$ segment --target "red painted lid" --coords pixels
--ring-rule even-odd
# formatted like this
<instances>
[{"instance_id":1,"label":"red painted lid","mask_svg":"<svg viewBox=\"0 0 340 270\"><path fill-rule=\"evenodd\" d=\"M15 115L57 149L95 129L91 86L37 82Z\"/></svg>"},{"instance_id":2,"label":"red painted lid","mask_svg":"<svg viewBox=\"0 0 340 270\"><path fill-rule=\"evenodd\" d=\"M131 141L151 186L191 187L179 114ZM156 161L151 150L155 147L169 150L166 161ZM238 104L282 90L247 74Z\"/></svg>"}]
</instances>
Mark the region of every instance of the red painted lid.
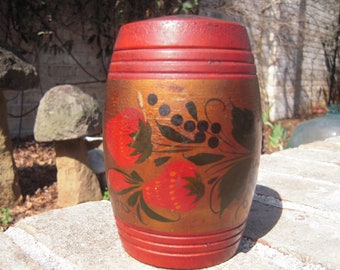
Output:
<instances>
[{"instance_id":1,"label":"red painted lid","mask_svg":"<svg viewBox=\"0 0 340 270\"><path fill-rule=\"evenodd\" d=\"M153 19L131 23L121 26L120 33L117 38L114 49L114 51L132 49L173 48L204 48L250 50L249 42L246 30L242 25L232 22L199 16L177 15L173 16L161 17Z\"/></svg>"},{"instance_id":2,"label":"red painted lid","mask_svg":"<svg viewBox=\"0 0 340 270\"><path fill-rule=\"evenodd\" d=\"M214 75L218 76L228 74L254 76L256 71L248 37L245 27L237 23L200 16L184 15L177 15L163 17L130 23L121 27L115 43L110 69L109 78L124 77L154 77L152 76L173 77L177 76L184 77L194 77L199 74Z\"/></svg>"}]
</instances>

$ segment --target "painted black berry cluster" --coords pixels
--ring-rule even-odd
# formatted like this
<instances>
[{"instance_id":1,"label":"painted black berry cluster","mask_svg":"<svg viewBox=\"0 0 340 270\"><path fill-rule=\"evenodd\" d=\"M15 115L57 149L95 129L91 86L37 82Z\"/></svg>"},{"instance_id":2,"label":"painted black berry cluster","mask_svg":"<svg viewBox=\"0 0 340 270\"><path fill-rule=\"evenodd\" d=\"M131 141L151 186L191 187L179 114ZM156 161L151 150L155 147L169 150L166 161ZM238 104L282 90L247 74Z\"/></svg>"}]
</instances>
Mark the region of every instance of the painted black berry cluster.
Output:
<instances>
[{"instance_id":1,"label":"painted black berry cluster","mask_svg":"<svg viewBox=\"0 0 340 270\"><path fill-rule=\"evenodd\" d=\"M194 139L189 139L186 135L180 134L174 129L170 126L158 125L163 135L166 135L169 139L178 142L181 138L183 143L207 143L210 148L216 148L219 144L219 140L217 136L221 131L221 124L217 122L210 123L206 120L199 120L197 114L197 108L194 102L188 101L185 106L192 119L185 119L181 114L177 113L171 116L171 125L174 127L183 127L184 131L188 133L192 133ZM158 111L160 116L167 116L171 115L171 107L167 104L163 104L158 107ZM149 94L147 100L149 105L154 106L158 103L158 99L157 95L153 94Z\"/></svg>"}]
</instances>

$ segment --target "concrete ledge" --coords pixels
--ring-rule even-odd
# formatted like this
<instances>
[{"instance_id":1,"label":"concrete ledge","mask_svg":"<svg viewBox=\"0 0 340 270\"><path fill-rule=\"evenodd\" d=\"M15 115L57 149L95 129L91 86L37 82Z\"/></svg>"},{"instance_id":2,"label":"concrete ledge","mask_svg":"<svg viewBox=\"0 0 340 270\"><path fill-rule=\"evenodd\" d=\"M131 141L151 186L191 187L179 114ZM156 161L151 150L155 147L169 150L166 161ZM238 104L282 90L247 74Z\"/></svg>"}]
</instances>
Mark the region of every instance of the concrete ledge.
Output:
<instances>
[{"instance_id":1,"label":"concrete ledge","mask_svg":"<svg viewBox=\"0 0 340 270\"><path fill-rule=\"evenodd\" d=\"M10 237L1 232L0 233L0 255L1 253L0 260L0 269L15 269L19 270L30 269L43 269L43 267L37 263L32 259L18 246L12 241Z\"/></svg>"},{"instance_id":2,"label":"concrete ledge","mask_svg":"<svg viewBox=\"0 0 340 270\"><path fill-rule=\"evenodd\" d=\"M271 155L262 155L257 187L245 233L237 254L228 261L209 269L306 269L339 269L340 259L338 252L340 245L340 136L323 142L317 142L297 148L285 150ZM158 269L139 262L127 255L121 246L114 220L110 203L106 201L86 203L67 208L55 210L23 219L4 233L0 233L0 253L0 269L143 269Z\"/></svg>"}]
</instances>

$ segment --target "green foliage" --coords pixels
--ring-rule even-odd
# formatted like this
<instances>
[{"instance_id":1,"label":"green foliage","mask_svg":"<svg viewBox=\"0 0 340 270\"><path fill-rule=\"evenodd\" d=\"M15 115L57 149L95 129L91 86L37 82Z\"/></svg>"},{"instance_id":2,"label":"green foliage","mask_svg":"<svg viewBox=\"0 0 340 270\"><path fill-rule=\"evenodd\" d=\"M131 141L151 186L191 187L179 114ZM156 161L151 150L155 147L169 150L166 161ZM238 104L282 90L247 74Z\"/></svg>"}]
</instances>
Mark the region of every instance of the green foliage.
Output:
<instances>
[{"instance_id":1,"label":"green foliage","mask_svg":"<svg viewBox=\"0 0 340 270\"><path fill-rule=\"evenodd\" d=\"M269 137L269 145L275 148L280 148L281 151L287 138L288 130L288 129L282 126L281 123L274 123L270 121L270 110L272 109L272 105L267 108L265 112L263 112L262 117L263 124L269 126L271 129L271 133Z\"/></svg>"},{"instance_id":2,"label":"green foliage","mask_svg":"<svg viewBox=\"0 0 340 270\"><path fill-rule=\"evenodd\" d=\"M13 220L12 216L11 215L10 209L6 208L1 208L0 215L0 228L1 230L5 230L8 226Z\"/></svg>"},{"instance_id":3,"label":"green foliage","mask_svg":"<svg viewBox=\"0 0 340 270\"><path fill-rule=\"evenodd\" d=\"M175 14L194 14L198 12L198 0L188 1L183 0L185 1L178 0L177 2L178 4L174 9L172 13Z\"/></svg>"},{"instance_id":4,"label":"green foliage","mask_svg":"<svg viewBox=\"0 0 340 270\"><path fill-rule=\"evenodd\" d=\"M106 200L110 201L110 196L108 190L109 189L105 189L103 196L103 200Z\"/></svg>"},{"instance_id":5,"label":"green foliage","mask_svg":"<svg viewBox=\"0 0 340 270\"><path fill-rule=\"evenodd\" d=\"M64 51L61 49L71 50L73 41L70 39L62 39L60 43L56 42L58 38L58 31L65 30L72 30L72 26L79 23L83 26L91 26L80 30L83 36L88 43L101 47L102 51L108 53L106 45L112 45L120 26L126 23L138 20L174 14L198 14L198 0L143 0L139 1L129 0L117 0L113 1L101 0L91 0L83 1L75 0L71 1L65 0L52 1L26 0L4 0L0 6L0 21L5 27L0 27L0 32L5 39L0 41L8 43L16 42L12 39L17 34L22 41L28 45L34 44L37 47L49 47L48 44L54 45L58 44L60 48L59 52Z\"/></svg>"},{"instance_id":6,"label":"green foliage","mask_svg":"<svg viewBox=\"0 0 340 270\"><path fill-rule=\"evenodd\" d=\"M262 121L264 125L267 125L271 127L272 128L273 128L272 124L269 119L271 118L269 118L270 114L270 110L271 110L273 105L269 106L268 107L262 115Z\"/></svg>"},{"instance_id":7,"label":"green foliage","mask_svg":"<svg viewBox=\"0 0 340 270\"><path fill-rule=\"evenodd\" d=\"M149 13L149 17L157 17L166 15L177 14L197 14L198 12L198 1L196 0L167 0L169 1L161 0L158 0L154 1L149 1L150 4L148 9Z\"/></svg>"},{"instance_id":8,"label":"green foliage","mask_svg":"<svg viewBox=\"0 0 340 270\"><path fill-rule=\"evenodd\" d=\"M95 54L98 58L103 60L103 67L107 69L104 63L112 53L113 46L120 27L126 23L156 17L175 14L198 14L198 0L114 0L110 1L106 0L71 0L46 1L36 0L3 0L0 5L0 43L6 43L22 54L38 54L40 50L54 54L67 53L80 65L79 61L72 54L73 42L72 37L68 33L76 31L83 39L87 45L96 50Z\"/></svg>"},{"instance_id":9,"label":"green foliage","mask_svg":"<svg viewBox=\"0 0 340 270\"><path fill-rule=\"evenodd\" d=\"M282 126L281 123L275 123L273 126L271 135L269 137L269 141L270 145L276 148L278 148L279 147L281 151L283 149L283 145L287 136L287 129Z\"/></svg>"}]
</instances>

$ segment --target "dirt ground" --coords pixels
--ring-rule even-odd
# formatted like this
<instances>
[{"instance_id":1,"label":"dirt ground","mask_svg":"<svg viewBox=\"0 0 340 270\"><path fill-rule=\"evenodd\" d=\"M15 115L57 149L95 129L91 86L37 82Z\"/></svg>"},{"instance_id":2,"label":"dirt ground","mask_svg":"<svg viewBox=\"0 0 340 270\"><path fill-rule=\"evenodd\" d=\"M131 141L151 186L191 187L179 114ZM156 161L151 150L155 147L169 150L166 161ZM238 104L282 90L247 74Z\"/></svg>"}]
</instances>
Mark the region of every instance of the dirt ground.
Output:
<instances>
[{"instance_id":1,"label":"dirt ground","mask_svg":"<svg viewBox=\"0 0 340 270\"><path fill-rule=\"evenodd\" d=\"M17 168L17 172L24 200L23 203L13 208L10 214L12 218L8 225L12 225L19 220L25 217L37 214L48 210L57 208L56 203L58 195L56 178L57 172L55 161L55 153L53 143L39 143L35 141L33 137L28 137L21 140L13 140L13 157Z\"/></svg>"},{"instance_id":2,"label":"dirt ground","mask_svg":"<svg viewBox=\"0 0 340 270\"><path fill-rule=\"evenodd\" d=\"M16 165L24 200L23 203L10 210L10 219L8 220L8 224L0 223L0 228L4 230L22 218L40 213L49 210L57 208L56 203L58 196L56 177L57 173L55 162L55 155L53 143L39 143L35 141L32 136L21 140L13 140L13 155ZM264 125L263 135L264 134L262 154L268 154L280 150L278 147L273 147L269 142L269 136L271 135L272 129L269 125ZM284 142L285 144L296 126L296 125L306 119L292 119L288 120L283 120L279 122L283 127L287 129L287 137Z\"/></svg>"}]
</instances>

